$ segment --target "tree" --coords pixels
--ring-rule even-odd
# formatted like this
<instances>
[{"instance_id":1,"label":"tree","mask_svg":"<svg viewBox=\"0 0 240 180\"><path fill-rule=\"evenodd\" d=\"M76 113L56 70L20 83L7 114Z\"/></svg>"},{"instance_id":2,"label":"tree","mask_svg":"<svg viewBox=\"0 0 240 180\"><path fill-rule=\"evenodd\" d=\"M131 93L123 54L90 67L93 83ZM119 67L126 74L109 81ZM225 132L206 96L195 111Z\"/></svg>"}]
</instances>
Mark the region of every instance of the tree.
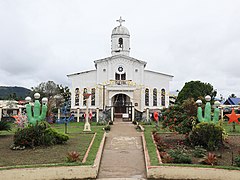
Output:
<instances>
[{"instance_id":1,"label":"tree","mask_svg":"<svg viewBox=\"0 0 240 180\"><path fill-rule=\"evenodd\" d=\"M47 81L49 82L44 82L40 83L37 87L33 87L31 88L32 90L32 94L38 93L37 92L41 94L41 97L47 97L48 99L54 96L55 95L60 93L58 86L55 82L51 81Z\"/></svg>"},{"instance_id":2,"label":"tree","mask_svg":"<svg viewBox=\"0 0 240 180\"><path fill-rule=\"evenodd\" d=\"M162 115L163 113L162 120L162 124L163 128L169 128L170 131L175 131L181 134L185 134L188 135L190 131L191 131L193 126L196 122L197 120L196 116L197 110L197 106L194 99L193 98L189 98L189 99L183 101L183 102L181 105L177 104L173 106L171 106L167 109L163 110Z\"/></svg>"},{"instance_id":3,"label":"tree","mask_svg":"<svg viewBox=\"0 0 240 180\"><path fill-rule=\"evenodd\" d=\"M68 101L71 99L71 94L70 90L67 86L63 87L62 85L57 85L60 93L66 103Z\"/></svg>"},{"instance_id":4,"label":"tree","mask_svg":"<svg viewBox=\"0 0 240 180\"><path fill-rule=\"evenodd\" d=\"M238 97L234 94L232 94L228 97L231 98L235 98Z\"/></svg>"},{"instance_id":5,"label":"tree","mask_svg":"<svg viewBox=\"0 0 240 180\"><path fill-rule=\"evenodd\" d=\"M193 98L196 102L197 99L205 99L203 98L207 95L209 95L214 99L217 93L213 88L213 86L209 83L204 83L200 81L191 81L186 83L182 89L179 93L176 102L181 104L185 100L189 98Z\"/></svg>"},{"instance_id":6,"label":"tree","mask_svg":"<svg viewBox=\"0 0 240 180\"><path fill-rule=\"evenodd\" d=\"M56 100L54 96L57 95L61 95L59 96L63 97L64 101L68 101L70 99L71 95L69 88L67 86L63 87L62 85L59 85L52 81L47 81L49 82L44 82L40 83L37 87L32 87L32 95L38 92L39 93L41 94L41 98L46 97L48 98L48 109L47 116L50 116L51 113L53 108L56 107Z\"/></svg>"}]
</instances>

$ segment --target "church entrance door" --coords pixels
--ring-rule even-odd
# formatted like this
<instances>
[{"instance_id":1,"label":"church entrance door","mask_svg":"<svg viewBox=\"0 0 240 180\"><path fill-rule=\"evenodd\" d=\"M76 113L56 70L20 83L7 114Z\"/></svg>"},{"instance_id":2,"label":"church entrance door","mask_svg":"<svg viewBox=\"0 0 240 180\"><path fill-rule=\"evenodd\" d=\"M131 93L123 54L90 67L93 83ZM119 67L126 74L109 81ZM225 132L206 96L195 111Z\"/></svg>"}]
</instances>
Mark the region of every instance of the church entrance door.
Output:
<instances>
[{"instance_id":1,"label":"church entrance door","mask_svg":"<svg viewBox=\"0 0 240 180\"><path fill-rule=\"evenodd\" d=\"M127 97L125 94L118 94L113 97L114 98L113 100L113 104L115 112L116 113L126 113L126 109L125 105Z\"/></svg>"},{"instance_id":2,"label":"church entrance door","mask_svg":"<svg viewBox=\"0 0 240 180\"><path fill-rule=\"evenodd\" d=\"M115 117L122 118L122 115L125 114L125 115L128 114L127 119L127 120L131 120L132 114L132 102L131 104L130 99L127 95L123 94L118 94L113 97L113 105L114 109Z\"/></svg>"}]
</instances>

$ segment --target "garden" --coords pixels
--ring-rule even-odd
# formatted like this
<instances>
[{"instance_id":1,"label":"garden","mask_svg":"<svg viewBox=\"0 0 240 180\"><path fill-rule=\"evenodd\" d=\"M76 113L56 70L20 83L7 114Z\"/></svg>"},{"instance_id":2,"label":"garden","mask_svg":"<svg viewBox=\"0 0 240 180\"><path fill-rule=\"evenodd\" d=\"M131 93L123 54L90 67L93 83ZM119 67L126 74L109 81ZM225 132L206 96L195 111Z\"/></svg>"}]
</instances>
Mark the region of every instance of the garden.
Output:
<instances>
[{"instance_id":1,"label":"garden","mask_svg":"<svg viewBox=\"0 0 240 180\"><path fill-rule=\"evenodd\" d=\"M236 121L229 125L229 120L227 117L222 121L218 121L215 117L219 118L219 114L215 115L218 110L216 107L212 114L211 109L210 100L206 100L206 105L200 103L199 106L192 98L186 100L180 105L171 106L170 108L166 109L162 112L162 117L158 120L160 121L158 125L143 125L145 130L144 134L147 143L147 147L150 158L150 162L151 166L168 165L180 166L209 167L240 170L240 126ZM199 117L202 113L205 117ZM206 117L207 113L209 113L209 117ZM205 109L202 111L205 106Z\"/></svg>"}]
</instances>

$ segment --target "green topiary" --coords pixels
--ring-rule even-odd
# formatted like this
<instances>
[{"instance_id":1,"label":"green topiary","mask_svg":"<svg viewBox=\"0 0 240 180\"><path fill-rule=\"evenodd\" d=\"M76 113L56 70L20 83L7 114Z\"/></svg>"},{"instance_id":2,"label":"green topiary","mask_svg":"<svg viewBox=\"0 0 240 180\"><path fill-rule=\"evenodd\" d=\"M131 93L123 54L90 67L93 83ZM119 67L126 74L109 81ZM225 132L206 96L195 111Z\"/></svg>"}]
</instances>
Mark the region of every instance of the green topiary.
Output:
<instances>
[{"instance_id":1,"label":"green topiary","mask_svg":"<svg viewBox=\"0 0 240 180\"><path fill-rule=\"evenodd\" d=\"M221 126L213 124L214 123L207 123L203 122L196 125L196 126L190 134L189 137L189 142L194 146L201 146L211 151L212 151L219 148L223 145L223 138L224 130Z\"/></svg>"}]
</instances>

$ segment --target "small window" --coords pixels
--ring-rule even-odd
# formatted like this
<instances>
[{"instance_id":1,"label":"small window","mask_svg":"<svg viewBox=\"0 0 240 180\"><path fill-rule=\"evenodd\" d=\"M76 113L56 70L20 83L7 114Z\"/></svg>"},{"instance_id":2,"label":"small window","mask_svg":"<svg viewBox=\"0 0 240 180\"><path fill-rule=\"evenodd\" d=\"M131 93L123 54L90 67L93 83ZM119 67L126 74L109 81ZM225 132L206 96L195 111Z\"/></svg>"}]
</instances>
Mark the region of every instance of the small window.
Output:
<instances>
[{"instance_id":1,"label":"small window","mask_svg":"<svg viewBox=\"0 0 240 180\"><path fill-rule=\"evenodd\" d=\"M135 69L135 72L138 72L138 69Z\"/></svg>"},{"instance_id":2,"label":"small window","mask_svg":"<svg viewBox=\"0 0 240 180\"><path fill-rule=\"evenodd\" d=\"M79 94L80 96L79 88L76 88L75 91L75 106L79 106Z\"/></svg>"},{"instance_id":3,"label":"small window","mask_svg":"<svg viewBox=\"0 0 240 180\"><path fill-rule=\"evenodd\" d=\"M147 87L145 90L145 106L149 106L149 89Z\"/></svg>"},{"instance_id":4,"label":"small window","mask_svg":"<svg viewBox=\"0 0 240 180\"><path fill-rule=\"evenodd\" d=\"M106 69L104 67L103 72L106 72Z\"/></svg>"},{"instance_id":5,"label":"small window","mask_svg":"<svg viewBox=\"0 0 240 180\"><path fill-rule=\"evenodd\" d=\"M153 90L153 106L157 106L157 89L155 87Z\"/></svg>"},{"instance_id":6,"label":"small window","mask_svg":"<svg viewBox=\"0 0 240 180\"><path fill-rule=\"evenodd\" d=\"M94 106L95 106L95 88L92 88L91 93L91 105Z\"/></svg>"},{"instance_id":7,"label":"small window","mask_svg":"<svg viewBox=\"0 0 240 180\"><path fill-rule=\"evenodd\" d=\"M85 96L83 96L83 106L86 106L87 100ZM87 88L84 88L83 92L84 93L82 94L87 93Z\"/></svg>"},{"instance_id":8,"label":"small window","mask_svg":"<svg viewBox=\"0 0 240 180\"><path fill-rule=\"evenodd\" d=\"M121 38L120 37L118 41L119 45L118 43L119 48L122 48L123 46L123 39Z\"/></svg>"},{"instance_id":9,"label":"small window","mask_svg":"<svg viewBox=\"0 0 240 180\"><path fill-rule=\"evenodd\" d=\"M165 106L165 89L162 89L161 92L161 105L164 106Z\"/></svg>"}]
</instances>

